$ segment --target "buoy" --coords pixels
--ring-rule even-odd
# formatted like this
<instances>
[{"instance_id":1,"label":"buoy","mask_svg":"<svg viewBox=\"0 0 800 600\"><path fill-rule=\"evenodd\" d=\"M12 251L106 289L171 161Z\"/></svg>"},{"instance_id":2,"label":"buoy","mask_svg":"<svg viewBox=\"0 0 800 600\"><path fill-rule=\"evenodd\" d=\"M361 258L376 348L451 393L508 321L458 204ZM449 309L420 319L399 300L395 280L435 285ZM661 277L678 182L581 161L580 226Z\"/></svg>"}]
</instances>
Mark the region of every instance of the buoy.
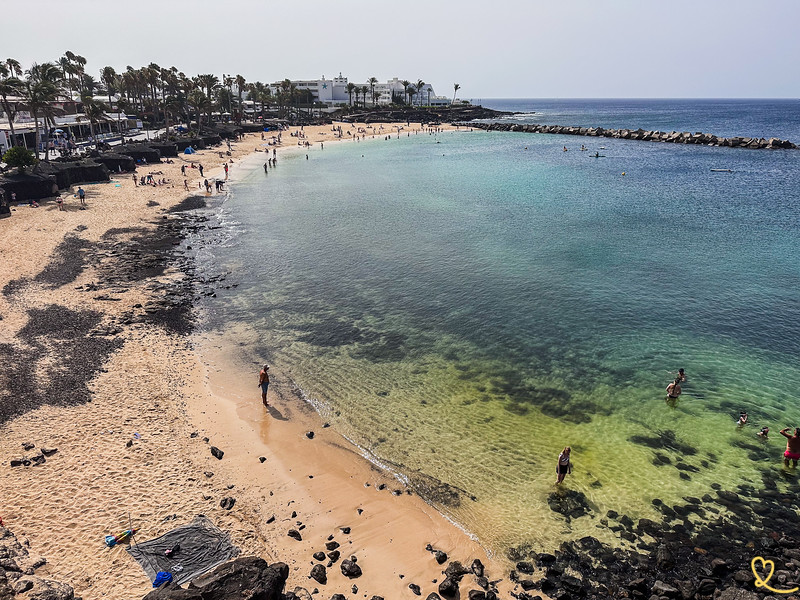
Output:
<instances>
[{"instance_id":1,"label":"buoy","mask_svg":"<svg viewBox=\"0 0 800 600\"><path fill-rule=\"evenodd\" d=\"M626 175L626 172L622 172L621 175L624 176Z\"/></svg>"}]
</instances>

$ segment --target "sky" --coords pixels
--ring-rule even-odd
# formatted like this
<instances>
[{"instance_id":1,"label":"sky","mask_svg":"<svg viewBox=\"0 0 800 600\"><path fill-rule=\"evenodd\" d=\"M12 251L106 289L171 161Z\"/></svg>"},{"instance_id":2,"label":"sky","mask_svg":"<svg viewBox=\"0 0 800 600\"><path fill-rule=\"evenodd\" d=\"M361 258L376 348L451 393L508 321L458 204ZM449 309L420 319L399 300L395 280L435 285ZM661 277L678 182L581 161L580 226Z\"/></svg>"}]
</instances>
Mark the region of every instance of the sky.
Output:
<instances>
[{"instance_id":1,"label":"sky","mask_svg":"<svg viewBox=\"0 0 800 600\"><path fill-rule=\"evenodd\" d=\"M243 74L247 81L330 78L340 73L359 85L373 75L383 82L394 77L433 84L436 94L452 96L454 83L460 83L459 98L799 98L800 0L405 0L396 3L379 0L138 0L128 3L100 0L32 0L7 2L0 14L0 59L10 56L24 64L54 60L68 50L87 58L87 72L96 76L106 64L118 70L155 63L163 67L175 66L185 73ZM33 22L46 32L35 33Z\"/></svg>"}]
</instances>

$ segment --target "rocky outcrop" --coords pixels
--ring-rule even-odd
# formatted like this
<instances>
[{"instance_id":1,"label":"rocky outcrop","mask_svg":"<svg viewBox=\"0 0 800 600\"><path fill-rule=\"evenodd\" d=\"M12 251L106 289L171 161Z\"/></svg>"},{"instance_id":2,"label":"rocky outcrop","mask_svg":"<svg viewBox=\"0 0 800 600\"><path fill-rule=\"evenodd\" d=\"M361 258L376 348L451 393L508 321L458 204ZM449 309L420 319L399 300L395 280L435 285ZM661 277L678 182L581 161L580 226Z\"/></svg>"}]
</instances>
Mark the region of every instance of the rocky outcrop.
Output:
<instances>
[{"instance_id":1,"label":"rocky outcrop","mask_svg":"<svg viewBox=\"0 0 800 600\"><path fill-rule=\"evenodd\" d=\"M26 202L32 199L36 200L44 198L52 197L58 194L58 185L55 178L51 175L30 173L18 174L6 174L0 178L0 186L5 192L6 197L10 202L12 193L16 193L17 202Z\"/></svg>"},{"instance_id":2,"label":"rocky outcrop","mask_svg":"<svg viewBox=\"0 0 800 600\"><path fill-rule=\"evenodd\" d=\"M161 155L159 151L153 149L149 146L144 144L127 144L119 147L119 153L130 156L136 161L145 160L149 163L160 163Z\"/></svg>"},{"instance_id":3,"label":"rocky outcrop","mask_svg":"<svg viewBox=\"0 0 800 600\"><path fill-rule=\"evenodd\" d=\"M599 127L583 127L556 125L530 124L518 124L493 122L489 123L471 123L463 122L458 124L490 131L506 131L583 136L670 143L755 149L795 149L799 147L788 140L783 140L778 138L722 137L711 134L699 132L694 133L686 132L665 132L653 130L633 129L607 129Z\"/></svg>"},{"instance_id":4,"label":"rocky outcrop","mask_svg":"<svg viewBox=\"0 0 800 600\"><path fill-rule=\"evenodd\" d=\"M0 525L0 596L3 600L17 598L28 600L73 600L74 592L72 587L63 583L40 577L35 574L39 568L46 564L46 559L29 554L26 542L21 543L11 531Z\"/></svg>"},{"instance_id":5,"label":"rocky outcrop","mask_svg":"<svg viewBox=\"0 0 800 600\"><path fill-rule=\"evenodd\" d=\"M289 569L285 563L275 563L270 565L263 559L256 557L241 557L219 566L212 571L191 581L185 590L174 584L167 584L147 594L144 600L281 600Z\"/></svg>"},{"instance_id":6,"label":"rocky outcrop","mask_svg":"<svg viewBox=\"0 0 800 600\"><path fill-rule=\"evenodd\" d=\"M111 173L126 172L133 172L136 168L136 164L134 158L125 154L109 153L102 154L99 154L92 159L96 162L105 165Z\"/></svg>"},{"instance_id":7,"label":"rocky outcrop","mask_svg":"<svg viewBox=\"0 0 800 600\"><path fill-rule=\"evenodd\" d=\"M151 142L147 144L150 148L159 152L162 158L173 157L177 157L178 151L177 145L175 143L163 142Z\"/></svg>"},{"instance_id":8,"label":"rocky outcrop","mask_svg":"<svg viewBox=\"0 0 800 600\"><path fill-rule=\"evenodd\" d=\"M496 118L509 113L472 105L463 106L425 107L400 107L380 108L342 116L341 120L348 122L362 122L366 123L381 122L419 122L423 123L468 121L476 119L489 119Z\"/></svg>"},{"instance_id":9,"label":"rocky outcrop","mask_svg":"<svg viewBox=\"0 0 800 600\"><path fill-rule=\"evenodd\" d=\"M206 146L204 141L200 138L180 138L175 141L176 146L179 152L183 152L186 148L191 146L194 150L204 149Z\"/></svg>"},{"instance_id":10,"label":"rocky outcrop","mask_svg":"<svg viewBox=\"0 0 800 600\"><path fill-rule=\"evenodd\" d=\"M74 185L91 182L109 181L110 177L109 170L105 165L92 160L62 161L57 160L50 162L39 162L32 170L32 174L49 175L54 177L59 189L66 189Z\"/></svg>"}]
</instances>

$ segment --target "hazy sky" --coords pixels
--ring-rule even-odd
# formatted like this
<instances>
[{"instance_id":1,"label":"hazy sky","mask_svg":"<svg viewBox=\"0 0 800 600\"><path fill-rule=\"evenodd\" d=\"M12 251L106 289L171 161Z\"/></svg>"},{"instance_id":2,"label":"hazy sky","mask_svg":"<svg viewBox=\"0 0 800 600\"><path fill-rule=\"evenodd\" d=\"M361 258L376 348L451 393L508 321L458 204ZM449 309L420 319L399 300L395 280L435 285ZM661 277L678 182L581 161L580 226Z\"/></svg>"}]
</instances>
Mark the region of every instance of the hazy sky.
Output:
<instances>
[{"instance_id":1,"label":"hazy sky","mask_svg":"<svg viewBox=\"0 0 800 600\"><path fill-rule=\"evenodd\" d=\"M358 84L375 75L381 82L393 77L430 82L438 94L452 95L454 81L461 85L461 98L516 97L550 98L591 97L800 97L800 37L795 30L800 22L800 0L405 0L396 3L379 0L137 0L130 3L104 0L7 0L0 12L0 57L13 56L25 65L52 60L69 50L88 58L87 71L97 77L101 66L137 67L154 62L162 66L175 66L190 76L202 72L243 74L248 81L332 77L340 72Z\"/></svg>"}]
</instances>

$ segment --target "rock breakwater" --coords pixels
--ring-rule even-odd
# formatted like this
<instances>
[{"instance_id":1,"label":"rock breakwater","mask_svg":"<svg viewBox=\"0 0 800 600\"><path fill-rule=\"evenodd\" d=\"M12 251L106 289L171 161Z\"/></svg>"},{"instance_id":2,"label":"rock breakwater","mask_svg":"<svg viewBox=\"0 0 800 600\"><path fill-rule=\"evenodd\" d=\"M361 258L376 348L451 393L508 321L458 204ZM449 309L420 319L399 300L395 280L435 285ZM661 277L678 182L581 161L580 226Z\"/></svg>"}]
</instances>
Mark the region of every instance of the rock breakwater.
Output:
<instances>
[{"instance_id":1,"label":"rock breakwater","mask_svg":"<svg viewBox=\"0 0 800 600\"><path fill-rule=\"evenodd\" d=\"M585 127L537 124L519 124L492 122L488 123L473 123L465 122L458 125L482 129L489 131L502 131L570 135L590 137L599 137L656 142L754 149L798 149L797 145L789 141L773 137L768 139L751 137L722 137L707 133L698 132L694 133L673 131L665 132L655 130L633 129L608 129L600 127Z\"/></svg>"}]
</instances>

